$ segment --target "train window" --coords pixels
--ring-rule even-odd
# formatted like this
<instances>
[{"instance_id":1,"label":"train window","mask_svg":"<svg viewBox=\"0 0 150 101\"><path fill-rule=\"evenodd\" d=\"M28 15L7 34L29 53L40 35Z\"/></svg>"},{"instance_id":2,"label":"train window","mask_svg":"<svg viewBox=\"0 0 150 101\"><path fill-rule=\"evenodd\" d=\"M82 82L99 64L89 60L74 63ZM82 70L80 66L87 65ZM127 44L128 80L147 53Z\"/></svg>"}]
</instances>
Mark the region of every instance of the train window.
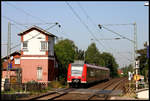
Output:
<instances>
[{"instance_id":1,"label":"train window","mask_svg":"<svg viewBox=\"0 0 150 101\"><path fill-rule=\"evenodd\" d=\"M72 66L71 69L71 75L74 76L82 76L83 66Z\"/></svg>"},{"instance_id":2,"label":"train window","mask_svg":"<svg viewBox=\"0 0 150 101\"><path fill-rule=\"evenodd\" d=\"M94 75L94 71L90 71L90 76L93 77Z\"/></svg>"}]
</instances>

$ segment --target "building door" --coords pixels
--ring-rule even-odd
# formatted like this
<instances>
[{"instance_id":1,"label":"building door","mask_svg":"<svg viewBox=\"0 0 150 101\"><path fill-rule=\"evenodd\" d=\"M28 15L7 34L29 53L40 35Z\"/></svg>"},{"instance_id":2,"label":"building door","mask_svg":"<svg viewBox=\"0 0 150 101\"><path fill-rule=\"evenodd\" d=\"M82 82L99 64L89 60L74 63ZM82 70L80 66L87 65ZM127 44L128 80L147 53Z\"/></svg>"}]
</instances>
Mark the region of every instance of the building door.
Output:
<instances>
[{"instance_id":1,"label":"building door","mask_svg":"<svg viewBox=\"0 0 150 101\"><path fill-rule=\"evenodd\" d=\"M42 67L37 67L37 80L42 80Z\"/></svg>"}]
</instances>

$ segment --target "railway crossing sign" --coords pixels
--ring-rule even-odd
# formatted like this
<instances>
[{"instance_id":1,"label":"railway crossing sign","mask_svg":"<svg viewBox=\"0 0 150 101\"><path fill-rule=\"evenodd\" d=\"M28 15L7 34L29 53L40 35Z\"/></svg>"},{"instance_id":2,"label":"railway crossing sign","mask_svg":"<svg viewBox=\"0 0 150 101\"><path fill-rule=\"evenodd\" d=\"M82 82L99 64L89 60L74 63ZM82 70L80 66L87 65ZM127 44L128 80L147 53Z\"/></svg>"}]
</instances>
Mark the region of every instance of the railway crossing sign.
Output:
<instances>
[{"instance_id":1,"label":"railway crossing sign","mask_svg":"<svg viewBox=\"0 0 150 101\"><path fill-rule=\"evenodd\" d=\"M132 73L130 72L128 72L128 80L131 80L132 76Z\"/></svg>"},{"instance_id":2,"label":"railway crossing sign","mask_svg":"<svg viewBox=\"0 0 150 101\"><path fill-rule=\"evenodd\" d=\"M135 68L139 68L139 60L138 60L136 61L135 62Z\"/></svg>"},{"instance_id":3,"label":"railway crossing sign","mask_svg":"<svg viewBox=\"0 0 150 101\"><path fill-rule=\"evenodd\" d=\"M137 81L141 78L140 77L139 75L134 75L134 80Z\"/></svg>"}]
</instances>

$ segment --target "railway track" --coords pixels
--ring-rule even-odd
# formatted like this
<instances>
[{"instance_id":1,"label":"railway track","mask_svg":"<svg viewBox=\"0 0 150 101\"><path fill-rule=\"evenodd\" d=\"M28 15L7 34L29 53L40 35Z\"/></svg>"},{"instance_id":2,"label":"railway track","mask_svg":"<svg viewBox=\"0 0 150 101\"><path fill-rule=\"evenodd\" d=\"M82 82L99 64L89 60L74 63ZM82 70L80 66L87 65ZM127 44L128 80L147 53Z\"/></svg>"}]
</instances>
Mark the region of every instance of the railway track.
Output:
<instances>
[{"instance_id":1,"label":"railway track","mask_svg":"<svg viewBox=\"0 0 150 101\"><path fill-rule=\"evenodd\" d=\"M62 89L57 89L53 91L51 91L47 93L41 95L35 96L28 98L18 99L21 100L52 100L65 95L69 93L68 92L75 90L74 88L66 88Z\"/></svg>"},{"instance_id":2,"label":"railway track","mask_svg":"<svg viewBox=\"0 0 150 101\"><path fill-rule=\"evenodd\" d=\"M79 100L83 98L83 99L88 100L96 100L94 99L101 100L105 100L110 99L108 98L112 95L110 94L119 87L120 89L120 84L127 80L127 78L116 78L114 79L113 79L109 81L98 84L96 86L90 87L86 89L78 89L72 88L58 89L54 91L41 95L34 97L26 99L24 100L65 100L63 99L71 100L75 100L79 98ZM75 93L76 92L78 93Z\"/></svg>"},{"instance_id":3,"label":"railway track","mask_svg":"<svg viewBox=\"0 0 150 101\"><path fill-rule=\"evenodd\" d=\"M56 99L54 100L107 100L114 94L115 96L115 94L117 95L119 90L116 89L121 86L118 86L128 79L126 78L116 78L114 79L113 79L109 81L101 83L95 86L91 87L87 89L76 89L75 91L71 92L70 92L66 95Z\"/></svg>"},{"instance_id":4,"label":"railway track","mask_svg":"<svg viewBox=\"0 0 150 101\"><path fill-rule=\"evenodd\" d=\"M124 83L122 82L127 80L127 78L118 78L116 79L115 79L107 83L106 85L102 87L100 91L98 91L90 96L89 95L88 100L90 100L94 97L97 96L101 98L101 100L108 100L108 99L113 91L116 90L117 87L122 83ZM117 83L115 82L118 81ZM99 100L100 100L100 99L99 98Z\"/></svg>"}]
</instances>

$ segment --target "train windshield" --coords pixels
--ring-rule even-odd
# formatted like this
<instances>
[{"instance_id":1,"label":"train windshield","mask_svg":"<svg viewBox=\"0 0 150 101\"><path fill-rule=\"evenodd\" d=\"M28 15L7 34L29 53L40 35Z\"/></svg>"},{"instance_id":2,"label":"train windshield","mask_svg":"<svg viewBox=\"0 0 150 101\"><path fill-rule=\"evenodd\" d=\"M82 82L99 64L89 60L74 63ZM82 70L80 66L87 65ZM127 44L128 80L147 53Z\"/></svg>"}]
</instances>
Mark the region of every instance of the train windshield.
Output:
<instances>
[{"instance_id":1,"label":"train windshield","mask_svg":"<svg viewBox=\"0 0 150 101\"><path fill-rule=\"evenodd\" d=\"M82 76L83 66L72 66L71 69L71 75L74 76Z\"/></svg>"}]
</instances>

